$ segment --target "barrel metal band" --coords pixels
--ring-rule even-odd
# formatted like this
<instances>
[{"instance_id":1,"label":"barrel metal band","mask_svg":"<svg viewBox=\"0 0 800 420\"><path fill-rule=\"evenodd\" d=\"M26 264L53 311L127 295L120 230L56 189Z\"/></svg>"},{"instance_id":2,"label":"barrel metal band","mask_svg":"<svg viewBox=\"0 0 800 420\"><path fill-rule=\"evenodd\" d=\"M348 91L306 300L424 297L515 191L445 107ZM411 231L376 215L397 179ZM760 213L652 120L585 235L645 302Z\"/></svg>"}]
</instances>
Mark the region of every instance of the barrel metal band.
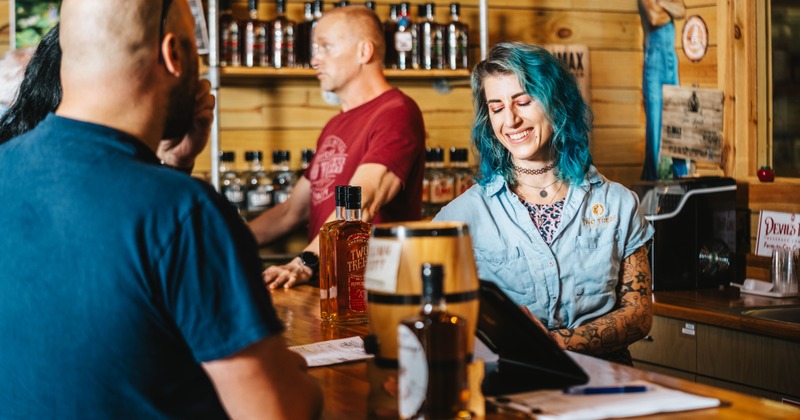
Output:
<instances>
[{"instance_id":1,"label":"barrel metal band","mask_svg":"<svg viewBox=\"0 0 800 420\"><path fill-rule=\"evenodd\" d=\"M421 295L391 295L379 294L368 292L367 297L369 303L400 305L409 305L413 304L418 305L421 303L422 299ZM445 299L447 303L458 303L472 301L478 299L478 291L466 291L468 292L454 293L445 295Z\"/></svg>"},{"instance_id":2,"label":"barrel metal band","mask_svg":"<svg viewBox=\"0 0 800 420\"><path fill-rule=\"evenodd\" d=\"M410 228L403 226L393 226L388 228L378 227L373 227L372 234L373 237L405 238L412 237L455 237L468 235L469 231L466 225L452 226L437 228L438 227L415 228Z\"/></svg>"}]
</instances>

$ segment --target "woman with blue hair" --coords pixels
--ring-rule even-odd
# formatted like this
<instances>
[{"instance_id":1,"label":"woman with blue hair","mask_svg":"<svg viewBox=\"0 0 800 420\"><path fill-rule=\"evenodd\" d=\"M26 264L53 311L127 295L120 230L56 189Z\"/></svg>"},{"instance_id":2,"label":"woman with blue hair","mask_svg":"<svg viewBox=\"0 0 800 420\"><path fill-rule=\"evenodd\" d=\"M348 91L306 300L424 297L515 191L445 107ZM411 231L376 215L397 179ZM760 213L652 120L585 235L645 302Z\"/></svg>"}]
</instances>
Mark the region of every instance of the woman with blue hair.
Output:
<instances>
[{"instance_id":1,"label":"woman with blue hair","mask_svg":"<svg viewBox=\"0 0 800 420\"><path fill-rule=\"evenodd\" d=\"M626 346L648 334L652 319L650 271L646 245L654 231L640 211L636 195L626 188L601 176L592 164L589 146L592 114L582 98L576 79L559 61L542 48L520 43L500 43L491 49L487 58L476 66L471 76L476 120L472 129L472 142L480 161L478 183L441 210L434 220L461 221L469 224L479 277L496 283L564 348L628 364L632 363Z\"/></svg>"}]
</instances>

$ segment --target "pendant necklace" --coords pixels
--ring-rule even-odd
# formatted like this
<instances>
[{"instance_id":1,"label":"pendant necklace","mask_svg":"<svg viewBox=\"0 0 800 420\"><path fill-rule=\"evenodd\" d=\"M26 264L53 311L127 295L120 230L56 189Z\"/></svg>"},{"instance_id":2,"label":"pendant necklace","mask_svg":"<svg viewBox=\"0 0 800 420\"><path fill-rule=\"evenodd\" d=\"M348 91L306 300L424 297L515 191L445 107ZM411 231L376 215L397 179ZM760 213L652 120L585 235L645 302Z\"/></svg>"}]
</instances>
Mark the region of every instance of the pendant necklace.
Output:
<instances>
[{"instance_id":1,"label":"pendant necklace","mask_svg":"<svg viewBox=\"0 0 800 420\"><path fill-rule=\"evenodd\" d=\"M519 182L519 183L528 187L540 190L539 195L540 197L545 198L548 196L547 189L559 181L557 178L555 181L550 184L543 187L540 187L528 184L523 182L519 180L516 181Z\"/></svg>"}]
</instances>

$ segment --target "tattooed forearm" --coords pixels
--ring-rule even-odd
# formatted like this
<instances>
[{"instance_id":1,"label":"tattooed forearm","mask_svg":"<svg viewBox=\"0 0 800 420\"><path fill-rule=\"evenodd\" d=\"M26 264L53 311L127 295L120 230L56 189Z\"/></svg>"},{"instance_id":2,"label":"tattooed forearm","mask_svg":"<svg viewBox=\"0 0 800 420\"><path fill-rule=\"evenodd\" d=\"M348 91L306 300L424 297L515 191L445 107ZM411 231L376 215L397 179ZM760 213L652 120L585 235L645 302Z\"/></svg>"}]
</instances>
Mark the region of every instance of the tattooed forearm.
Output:
<instances>
[{"instance_id":1,"label":"tattooed forearm","mask_svg":"<svg viewBox=\"0 0 800 420\"><path fill-rule=\"evenodd\" d=\"M576 328L551 331L550 334L562 348L583 353L596 354L606 353L621 349L642 338L649 332L652 320L651 280L649 262L646 248L642 246L623 261L619 276L619 281L617 289L617 305L611 312L584 325Z\"/></svg>"}]
</instances>

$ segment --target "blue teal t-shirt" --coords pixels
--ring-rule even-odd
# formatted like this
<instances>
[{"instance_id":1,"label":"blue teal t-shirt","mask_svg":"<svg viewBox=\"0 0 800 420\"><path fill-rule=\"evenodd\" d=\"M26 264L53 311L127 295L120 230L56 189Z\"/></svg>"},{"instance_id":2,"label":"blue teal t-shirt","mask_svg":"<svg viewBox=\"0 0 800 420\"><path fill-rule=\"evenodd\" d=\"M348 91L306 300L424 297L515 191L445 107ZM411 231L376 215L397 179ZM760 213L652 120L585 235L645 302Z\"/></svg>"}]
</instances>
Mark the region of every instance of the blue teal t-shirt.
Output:
<instances>
[{"instance_id":1,"label":"blue teal t-shirt","mask_svg":"<svg viewBox=\"0 0 800 420\"><path fill-rule=\"evenodd\" d=\"M225 418L225 412L200 362L222 359L265 337L280 333L283 329L260 278L261 267L254 238L231 206L207 185L177 171L161 166L154 153L136 138L107 127L50 115L35 129L0 146L0 224L0 336L4 340L0 348L0 418Z\"/></svg>"},{"instance_id":2,"label":"blue teal t-shirt","mask_svg":"<svg viewBox=\"0 0 800 420\"><path fill-rule=\"evenodd\" d=\"M547 244L532 221L529 211L501 176L494 176L485 186L475 185L442 209L435 217L435 221L460 221L469 225L479 278L494 282L519 305L524 305L549 329L574 328L585 324L611 311L616 303L616 291L622 261L651 239L655 231L639 209L637 195L620 184L606 180L592 165L582 183L570 185L562 210L561 221L551 244Z\"/></svg>"}]
</instances>

